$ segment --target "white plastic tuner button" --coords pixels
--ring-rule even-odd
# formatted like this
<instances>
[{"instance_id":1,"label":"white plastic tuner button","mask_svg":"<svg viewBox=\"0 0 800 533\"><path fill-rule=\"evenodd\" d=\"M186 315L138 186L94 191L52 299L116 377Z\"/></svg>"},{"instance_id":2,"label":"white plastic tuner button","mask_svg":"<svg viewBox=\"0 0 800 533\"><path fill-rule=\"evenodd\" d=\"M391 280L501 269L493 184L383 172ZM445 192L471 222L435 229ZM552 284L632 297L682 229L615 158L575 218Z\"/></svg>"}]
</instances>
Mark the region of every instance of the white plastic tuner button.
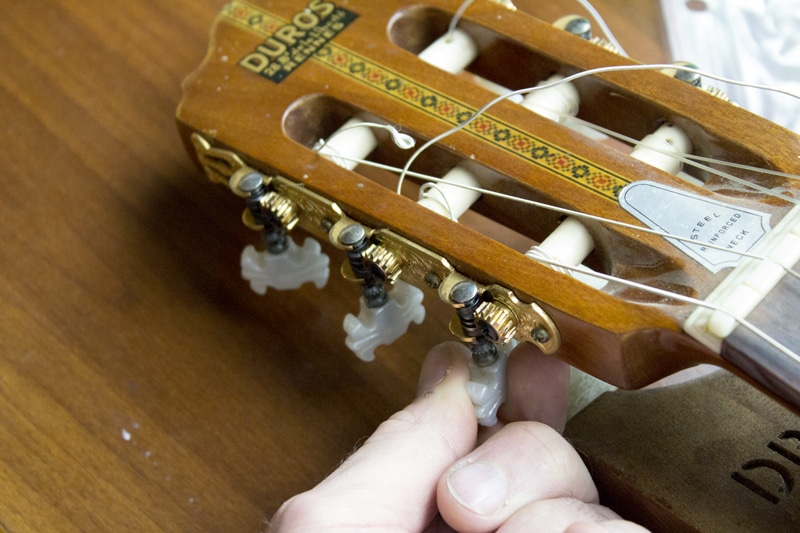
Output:
<instances>
[{"instance_id":1,"label":"white plastic tuner button","mask_svg":"<svg viewBox=\"0 0 800 533\"><path fill-rule=\"evenodd\" d=\"M397 281L391 291L385 304L376 308L367 308L363 296L360 300L361 307L358 317L348 314L345 318L343 326L347 335L346 344L362 361L371 361L375 359L374 351L378 346L390 344L406 332L411 322L419 324L425 319L425 309L422 304L423 294L421 290L402 281Z\"/></svg>"},{"instance_id":2,"label":"white plastic tuner button","mask_svg":"<svg viewBox=\"0 0 800 533\"><path fill-rule=\"evenodd\" d=\"M506 372L508 357L511 350L518 344L515 340L503 345L496 345L498 358L491 365L483 367L476 364L471 359L469 364L470 380L466 385L467 392L474 405L476 416L480 425L490 427L497 423L497 413L500 406L506 399Z\"/></svg>"},{"instance_id":3,"label":"white plastic tuner button","mask_svg":"<svg viewBox=\"0 0 800 533\"><path fill-rule=\"evenodd\" d=\"M250 282L251 289L257 294L264 295L269 287L278 290L296 289L308 282L313 282L317 288L322 288L326 285L329 275L329 257L321 252L321 246L317 241L311 238L306 238L302 247L297 246L292 239L287 239L288 247L284 252L277 254L272 254L266 251L258 251L252 246L247 246L243 251L241 257L241 276Z\"/></svg>"}]
</instances>

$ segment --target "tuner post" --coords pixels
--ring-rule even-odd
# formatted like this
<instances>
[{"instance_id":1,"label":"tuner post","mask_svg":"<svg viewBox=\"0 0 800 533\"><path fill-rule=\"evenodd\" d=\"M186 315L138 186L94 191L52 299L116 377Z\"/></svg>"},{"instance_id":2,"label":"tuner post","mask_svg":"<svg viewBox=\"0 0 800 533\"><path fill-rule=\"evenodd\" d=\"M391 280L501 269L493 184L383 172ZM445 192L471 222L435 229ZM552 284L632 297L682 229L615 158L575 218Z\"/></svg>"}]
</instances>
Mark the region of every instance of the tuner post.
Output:
<instances>
[{"instance_id":1,"label":"tuner post","mask_svg":"<svg viewBox=\"0 0 800 533\"><path fill-rule=\"evenodd\" d=\"M312 282L319 288L325 287L329 273L329 259L322 251L318 242L308 237L300 247L286 234L299 222L299 213L295 202L274 190L273 178L265 176L252 168L244 166L231 175L229 187L236 195L245 199L246 207L243 216L244 225L260 232L266 250L258 251L252 246L248 246L242 251L240 262L242 277L249 282L252 290L258 294L264 295L269 287L279 290L295 289L307 282Z\"/></svg>"},{"instance_id":2,"label":"tuner post","mask_svg":"<svg viewBox=\"0 0 800 533\"><path fill-rule=\"evenodd\" d=\"M361 291L368 308L375 308L383 306L389 297L384 285L384 278L372 267L366 256L366 251L370 247L365 228L359 224L351 224L343 229L338 237L340 245L345 248L347 259L354 276L362 282Z\"/></svg>"},{"instance_id":3,"label":"tuner post","mask_svg":"<svg viewBox=\"0 0 800 533\"><path fill-rule=\"evenodd\" d=\"M283 225L270 207L270 196L264 178L260 173L247 169L244 174L231 182L237 189L237 193L244 197L249 215L245 214L246 219L251 218L256 223L256 227L260 227L263 241L268 252L272 254L279 254L285 252L288 247L288 240Z\"/></svg>"},{"instance_id":4,"label":"tuner post","mask_svg":"<svg viewBox=\"0 0 800 533\"><path fill-rule=\"evenodd\" d=\"M461 281L452 288L449 296L455 310L460 324L462 340L468 341L474 363L480 367L488 367L497 361L498 357L497 349L493 341L492 328L478 319L476 312L482 302L481 295L476 284L470 281Z\"/></svg>"},{"instance_id":5,"label":"tuner post","mask_svg":"<svg viewBox=\"0 0 800 533\"><path fill-rule=\"evenodd\" d=\"M390 344L406 332L412 322L419 324L425 319L425 309L422 303L423 295L421 290L397 278L402 270L402 265L390 250L370 240L374 232L345 217L332 227L329 235L331 242L344 250L348 259L341 270L345 277L361 283L360 311L358 315L347 314L342 325L347 335L345 343L363 361L372 361L375 357L374 351L380 346ZM386 289L386 281L394 285L390 293Z\"/></svg>"}]
</instances>

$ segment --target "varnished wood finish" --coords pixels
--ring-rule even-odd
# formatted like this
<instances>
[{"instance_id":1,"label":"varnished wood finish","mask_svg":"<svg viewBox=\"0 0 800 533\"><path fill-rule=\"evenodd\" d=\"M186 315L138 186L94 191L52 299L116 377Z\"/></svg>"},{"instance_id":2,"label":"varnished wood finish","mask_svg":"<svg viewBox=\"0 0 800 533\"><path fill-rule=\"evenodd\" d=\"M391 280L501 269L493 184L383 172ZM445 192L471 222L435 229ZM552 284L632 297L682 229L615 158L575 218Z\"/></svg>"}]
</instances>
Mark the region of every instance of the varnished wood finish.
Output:
<instances>
[{"instance_id":1,"label":"varnished wood finish","mask_svg":"<svg viewBox=\"0 0 800 533\"><path fill-rule=\"evenodd\" d=\"M0 18L0 214L0 530L11 533L53 531L258 532L283 500L322 479L379 422L412 398L421 358L428 346L449 338L444 317L415 329L372 364L361 363L343 346L342 316L358 309L354 288L334 275L325 291L308 288L258 298L239 277L238 254L255 236L237 219L241 203L210 186L187 156L174 123L182 79L200 63L208 45L208 31L223 0L165 2L41 1L7 3Z\"/></svg>"},{"instance_id":2,"label":"varnished wood finish","mask_svg":"<svg viewBox=\"0 0 800 533\"><path fill-rule=\"evenodd\" d=\"M252 166L293 179L340 204L348 215L373 228L388 228L446 257L461 273L482 283L497 283L544 307L561 331L564 359L597 377L626 388L638 388L689 365L709 361L730 366L680 330L692 307L624 288L600 292L532 260L481 233L431 213L408 198L322 158L311 149L316 141L329 135L351 115L366 115L384 123L395 124L426 140L452 127L412 98L389 94L382 84L372 85L349 68L373 68L406 83L475 110L494 97L489 91L420 61L414 53L446 29L447 17L461 5L459 0L429 2L430 8L408 7L402 2L349 2L346 7L359 18L333 39L334 51L307 61L277 84L236 65L305 6L305 2L253 2L255 13L274 21L273 30L247 27L247 18L220 15L213 28L211 49L202 66L186 80L178 117L185 137L198 132L215 146L235 150ZM639 139L665 121L677 124L691 137L695 153L797 173L800 168L794 151L800 142L796 135L697 89L654 71L607 74L575 82L581 95L581 116ZM512 88L527 87L554 71L566 74L599 66L635 64L521 11L512 13L493 2L472 5L462 24L498 62L480 67L480 74L510 84L509 68L523 80ZM445 140L447 148L414 169L440 175L457 160L470 165L485 187L629 223L638 224L616 201L573 181L557 177L478 134L460 132ZM588 162L628 181L651 180L730 203L770 212L777 221L789 210L789 202L761 197L711 177L703 188L694 186L526 111L511 102L502 102L488 112L504 128L530 133L561 149L566 157ZM664 239L632 229L592 222L587 225L596 243L593 262L606 272L689 296L704 298L729 271L712 274ZM536 241L553 229L558 218L531 208L484 198L475 209ZM384 146L388 161L402 165L402 157ZM775 182L793 190L797 183L777 177ZM424 28L424 39L413 36L415 26ZM348 68L329 68L339 57ZM603 347L604 357L596 357L597 345ZM307 230L326 236L317 226ZM421 280L406 279L421 286Z\"/></svg>"},{"instance_id":3,"label":"varnished wood finish","mask_svg":"<svg viewBox=\"0 0 800 533\"><path fill-rule=\"evenodd\" d=\"M765 340L743 326L738 326L724 342L721 351L723 357L743 370L757 382L786 400L789 405L800 405L800 393L796 389L796 385L800 380L800 366L794 360L787 358L783 352ZM800 279L787 276L766 297L764 303L751 313L748 321L783 346L797 345L798 339L797 318L800 312Z\"/></svg>"},{"instance_id":4,"label":"varnished wood finish","mask_svg":"<svg viewBox=\"0 0 800 533\"><path fill-rule=\"evenodd\" d=\"M378 423L412 397L419 363L427 347L448 338L449 311L430 305L428 320L365 365L344 349L340 324L345 312L357 310L355 289L334 275L324 292L310 287L257 298L239 278L238 259L241 248L256 237L237 220L242 202L209 185L186 155L173 124L182 79L200 63L208 45L208 31L224 0L108 2L33 1L7 3L0 18L0 180L3 223L0 227L0 529L9 533L52 531L258 531L283 500L320 480ZM595 2L637 58L651 61L664 59L656 2L638 2L634 19L628 0ZM537 7L546 21L576 9L566 0Z\"/></svg>"}]
</instances>

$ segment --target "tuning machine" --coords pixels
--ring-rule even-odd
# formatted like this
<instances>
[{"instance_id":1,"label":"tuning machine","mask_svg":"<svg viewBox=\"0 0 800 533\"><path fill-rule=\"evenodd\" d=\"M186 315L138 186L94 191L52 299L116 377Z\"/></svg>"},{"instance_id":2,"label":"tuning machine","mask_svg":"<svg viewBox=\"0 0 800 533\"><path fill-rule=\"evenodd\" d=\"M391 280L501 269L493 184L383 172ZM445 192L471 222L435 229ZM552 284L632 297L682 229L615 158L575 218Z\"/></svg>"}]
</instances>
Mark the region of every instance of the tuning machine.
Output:
<instances>
[{"instance_id":1,"label":"tuning machine","mask_svg":"<svg viewBox=\"0 0 800 533\"><path fill-rule=\"evenodd\" d=\"M663 73L705 91L713 96L738 107L736 103L731 101L726 92L716 87L703 85L701 75L698 71L699 67L691 62L683 61L677 61L672 64L677 68L671 68L662 70ZM688 68L694 70L686 70L682 67Z\"/></svg>"},{"instance_id":2,"label":"tuning machine","mask_svg":"<svg viewBox=\"0 0 800 533\"><path fill-rule=\"evenodd\" d=\"M606 50L620 55L620 50L613 43L606 39L592 34L591 22L586 18L575 14L567 15L556 20L552 25L556 27L590 42Z\"/></svg>"},{"instance_id":3,"label":"tuning machine","mask_svg":"<svg viewBox=\"0 0 800 533\"><path fill-rule=\"evenodd\" d=\"M262 252L250 245L243 249L240 260L242 278L249 281L252 290L258 294L264 295L269 287L278 290L296 289L308 282L313 282L318 289L325 286L329 276L329 258L322 253L320 243L308 237L300 247L286 234L298 224L300 209L296 201L279 191L273 186L276 178L267 176L245 164L235 152L212 147L210 143L196 132L190 137L199 162L211 181L228 186L233 193L245 200L246 206L242 219L246 226L261 233L265 248Z\"/></svg>"},{"instance_id":4,"label":"tuning machine","mask_svg":"<svg viewBox=\"0 0 800 533\"><path fill-rule=\"evenodd\" d=\"M538 305L522 303L511 291L496 285L484 287L454 272L440 284L438 291L441 299L448 303L455 309L456 315L450 323L450 332L469 346L472 356L469 366L471 376L466 388L473 402L480 425L493 426L497 420L497 411L506 397L506 367L510 352L520 342L531 342L548 354L554 353L560 346L560 334L550 318Z\"/></svg>"},{"instance_id":5,"label":"tuning machine","mask_svg":"<svg viewBox=\"0 0 800 533\"><path fill-rule=\"evenodd\" d=\"M439 297L456 309L456 315L450 323L450 331L462 341L470 344L476 364L486 366L494 362L494 352L497 346L504 345L514 341L532 343L545 353L552 354L560 347L560 338L557 328L545 311L538 304L522 302L512 291L497 285L483 286L453 271L438 287Z\"/></svg>"},{"instance_id":6,"label":"tuning machine","mask_svg":"<svg viewBox=\"0 0 800 533\"><path fill-rule=\"evenodd\" d=\"M248 280L253 291L263 296L269 287L278 290L296 289L308 282L313 282L317 288L325 287L329 274L329 258L322 253L320 243L307 237L302 246L298 246L287 234L296 226L299 220L298 205L288 197L271 188L272 179L249 167L242 167L231 176L229 186L234 193L244 198L247 205L242 217L244 225L260 232L265 246L264 251L257 251L255 247L250 245L243 250L240 261L242 277Z\"/></svg>"},{"instance_id":7,"label":"tuning machine","mask_svg":"<svg viewBox=\"0 0 800 533\"><path fill-rule=\"evenodd\" d=\"M378 242L376 234L348 217L344 216L329 229L329 238L334 245L345 251L347 258L342 267L342 273L346 279L361 284L360 311L358 316L347 314L343 325L347 334L346 345L361 359L367 361L375 360L374 350L379 346L390 344L405 333L412 322L419 324L425 319L425 309L422 303L423 295L420 289L398 279L402 270L402 262L392 249ZM394 286L387 292L386 284Z\"/></svg>"}]
</instances>

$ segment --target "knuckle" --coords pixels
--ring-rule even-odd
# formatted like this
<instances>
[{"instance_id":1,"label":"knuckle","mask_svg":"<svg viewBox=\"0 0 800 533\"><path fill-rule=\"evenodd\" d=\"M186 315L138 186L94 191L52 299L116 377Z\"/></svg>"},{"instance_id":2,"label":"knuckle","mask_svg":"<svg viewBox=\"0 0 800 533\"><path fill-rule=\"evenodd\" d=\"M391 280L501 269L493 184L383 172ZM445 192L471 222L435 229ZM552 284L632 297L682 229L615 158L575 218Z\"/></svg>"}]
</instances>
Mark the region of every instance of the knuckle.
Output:
<instances>
[{"instance_id":1,"label":"knuckle","mask_svg":"<svg viewBox=\"0 0 800 533\"><path fill-rule=\"evenodd\" d=\"M318 516L319 506L312 494L307 492L295 496L285 502L278 510L270 523L269 532L275 533L279 532L283 533L295 531L309 531L319 524Z\"/></svg>"}]
</instances>

